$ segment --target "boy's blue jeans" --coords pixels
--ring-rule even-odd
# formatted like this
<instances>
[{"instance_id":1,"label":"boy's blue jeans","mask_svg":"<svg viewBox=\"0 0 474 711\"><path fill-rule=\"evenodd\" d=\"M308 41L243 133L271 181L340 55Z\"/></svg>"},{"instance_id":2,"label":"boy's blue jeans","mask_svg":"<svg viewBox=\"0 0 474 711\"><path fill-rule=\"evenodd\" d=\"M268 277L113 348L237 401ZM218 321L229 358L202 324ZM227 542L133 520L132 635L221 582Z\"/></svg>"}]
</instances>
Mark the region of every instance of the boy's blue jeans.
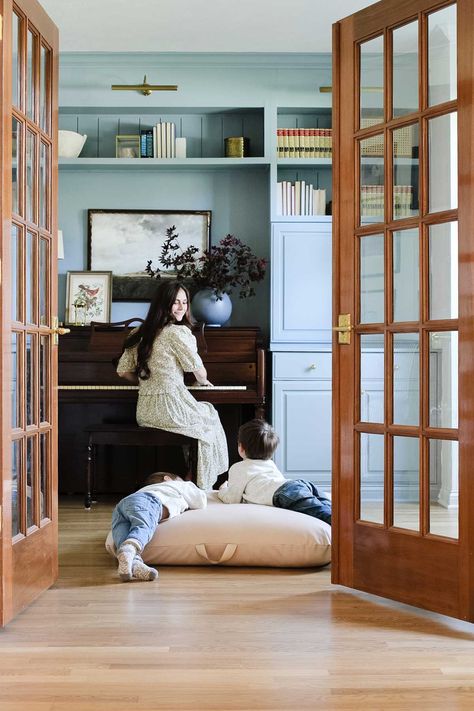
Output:
<instances>
[{"instance_id":1,"label":"boy's blue jeans","mask_svg":"<svg viewBox=\"0 0 474 711\"><path fill-rule=\"evenodd\" d=\"M141 544L141 550L150 541L162 516L162 502L155 496L147 492L137 492L126 497L119 502L112 513L112 537L117 551L122 543L129 538L136 540Z\"/></svg>"},{"instance_id":2,"label":"boy's blue jeans","mask_svg":"<svg viewBox=\"0 0 474 711\"><path fill-rule=\"evenodd\" d=\"M320 519L331 525L331 513L332 509L330 500L319 493L318 489L312 482L299 479L297 480L288 480L276 490L273 496L273 505L280 508L287 509L303 513Z\"/></svg>"}]
</instances>

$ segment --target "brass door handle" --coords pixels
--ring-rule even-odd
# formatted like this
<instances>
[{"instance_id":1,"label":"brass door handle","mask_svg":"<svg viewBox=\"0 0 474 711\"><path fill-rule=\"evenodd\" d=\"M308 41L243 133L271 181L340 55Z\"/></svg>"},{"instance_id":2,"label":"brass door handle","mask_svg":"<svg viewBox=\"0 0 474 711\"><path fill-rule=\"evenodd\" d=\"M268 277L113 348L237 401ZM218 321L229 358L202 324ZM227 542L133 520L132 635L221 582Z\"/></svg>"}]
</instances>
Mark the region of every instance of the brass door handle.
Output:
<instances>
[{"instance_id":1,"label":"brass door handle","mask_svg":"<svg viewBox=\"0 0 474 711\"><path fill-rule=\"evenodd\" d=\"M348 333L352 331L354 327L350 326L334 326L336 327L332 327L332 330L337 332L344 333Z\"/></svg>"},{"instance_id":2,"label":"brass door handle","mask_svg":"<svg viewBox=\"0 0 474 711\"><path fill-rule=\"evenodd\" d=\"M339 314L338 319L338 325L333 327L332 326L332 330L338 333L338 344L350 344L351 337L350 335L353 328L351 324L351 314Z\"/></svg>"},{"instance_id":3,"label":"brass door handle","mask_svg":"<svg viewBox=\"0 0 474 711\"><path fill-rule=\"evenodd\" d=\"M59 335L64 335L70 333L70 329L59 326L58 321L58 317L54 315L51 332L53 337L53 345L58 345Z\"/></svg>"}]
</instances>

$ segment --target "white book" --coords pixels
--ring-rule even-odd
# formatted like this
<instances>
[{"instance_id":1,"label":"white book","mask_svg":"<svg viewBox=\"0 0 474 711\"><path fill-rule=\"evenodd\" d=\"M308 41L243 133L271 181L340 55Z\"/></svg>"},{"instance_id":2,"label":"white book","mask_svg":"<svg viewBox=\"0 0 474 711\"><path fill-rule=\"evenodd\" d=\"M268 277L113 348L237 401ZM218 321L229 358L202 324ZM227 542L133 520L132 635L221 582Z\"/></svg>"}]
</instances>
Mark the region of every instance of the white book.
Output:
<instances>
[{"instance_id":1,"label":"white book","mask_svg":"<svg viewBox=\"0 0 474 711\"><path fill-rule=\"evenodd\" d=\"M289 180L288 182L287 180L286 190L287 196L287 210L286 215L292 215L292 185Z\"/></svg>"},{"instance_id":2,"label":"white book","mask_svg":"<svg viewBox=\"0 0 474 711\"><path fill-rule=\"evenodd\" d=\"M277 183L276 200L276 211L277 215L282 215L282 185L281 183Z\"/></svg>"},{"instance_id":3,"label":"white book","mask_svg":"<svg viewBox=\"0 0 474 711\"><path fill-rule=\"evenodd\" d=\"M291 185L291 209L290 213L291 215L295 215L295 185Z\"/></svg>"},{"instance_id":4,"label":"white book","mask_svg":"<svg viewBox=\"0 0 474 711\"><path fill-rule=\"evenodd\" d=\"M156 157L161 159L162 155L162 150L161 129L161 122L157 124L156 124L155 128L156 136Z\"/></svg>"},{"instance_id":5,"label":"white book","mask_svg":"<svg viewBox=\"0 0 474 711\"><path fill-rule=\"evenodd\" d=\"M171 129L171 156L169 157L176 158L176 147L175 143L176 135L176 128L175 123L170 123Z\"/></svg>"},{"instance_id":6,"label":"white book","mask_svg":"<svg viewBox=\"0 0 474 711\"><path fill-rule=\"evenodd\" d=\"M186 138L184 137L177 137L175 140L175 157L177 158L184 159L187 157L186 152Z\"/></svg>"},{"instance_id":7,"label":"white book","mask_svg":"<svg viewBox=\"0 0 474 711\"><path fill-rule=\"evenodd\" d=\"M161 158L165 158L166 156L166 122L161 122Z\"/></svg>"},{"instance_id":8,"label":"white book","mask_svg":"<svg viewBox=\"0 0 474 711\"><path fill-rule=\"evenodd\" d=\"M321 215L325 215L326 207L326 191L325 189L321 189L319 190L318 209L318 214Z\"/></svg>"},{"instance_id":9,"label":"white book","mask_svg":"<svg viewBox=\"0 0 474 711\"><path fill-rule=\"evenodd\" d=\"M300 208L300 212L299 214L303 216L306 214L306 183L305 181L301 181L301 197Z\"/></svg>"},{"instance_id":10,"label":"white book","mask_svg":"<svg viewBox=\"0 0 474 711\"><path fill-rule=\"evenodd\" d=\"M302 214L301 211L301 183L300 181L296 181L294 186L295 202L295 211L291 214L298 215Z\"/></svg>"}]
</instances>

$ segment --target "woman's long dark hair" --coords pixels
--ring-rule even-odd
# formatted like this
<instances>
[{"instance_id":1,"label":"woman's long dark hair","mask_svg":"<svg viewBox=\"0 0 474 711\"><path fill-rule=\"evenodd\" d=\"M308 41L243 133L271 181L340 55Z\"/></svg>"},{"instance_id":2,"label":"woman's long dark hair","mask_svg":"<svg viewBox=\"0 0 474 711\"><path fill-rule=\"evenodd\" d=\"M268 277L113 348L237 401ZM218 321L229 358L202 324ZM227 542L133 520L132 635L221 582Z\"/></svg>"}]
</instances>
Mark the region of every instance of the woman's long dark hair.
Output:
<instances>
[{"instance_id":1,"label":"woman's long dark hair","mask_svg":"<svg viewBox=\"0 0 474 711\"><path fill-rule=\"evenodd\" d=\"M136 373L140 379L145 380L149 379L150 373L148 362L155 339L161 330L170 323L191 327L193 323L190 311L190 298L188 289L181 283L176 280L163 279L159 284L144 323L126 339L124 349L130 348L138 344ZM185 292L188 303L188 308L181 322L176 322L171 313L171 309L180 290Z\"/></svg>"}]
</instances>

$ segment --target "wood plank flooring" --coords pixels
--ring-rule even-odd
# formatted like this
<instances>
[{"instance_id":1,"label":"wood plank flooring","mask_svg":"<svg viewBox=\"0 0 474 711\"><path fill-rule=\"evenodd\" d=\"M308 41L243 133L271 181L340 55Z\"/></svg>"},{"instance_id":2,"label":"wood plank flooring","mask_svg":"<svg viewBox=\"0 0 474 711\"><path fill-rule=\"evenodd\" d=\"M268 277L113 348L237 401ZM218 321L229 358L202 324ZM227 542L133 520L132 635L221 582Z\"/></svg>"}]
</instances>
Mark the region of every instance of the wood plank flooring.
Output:
<instances>
[{"instance_id":1,"label":"wood plank flooring","mask_svg":"<svg viewBox=\"0 0 474 711\"><path fill-rule=\"evenodd\" d=\"M88 513L80 500L68 499L60 507L61 568L58 583L0 633L0 711L175 711L301 711L305 710L372 711L472 710L474 706L474 626L331 585L329 569L303 570L161 567L158 583L119 583L114 564L103 548L112 506L102 501Z\"/></svg>"}]
</instances>

